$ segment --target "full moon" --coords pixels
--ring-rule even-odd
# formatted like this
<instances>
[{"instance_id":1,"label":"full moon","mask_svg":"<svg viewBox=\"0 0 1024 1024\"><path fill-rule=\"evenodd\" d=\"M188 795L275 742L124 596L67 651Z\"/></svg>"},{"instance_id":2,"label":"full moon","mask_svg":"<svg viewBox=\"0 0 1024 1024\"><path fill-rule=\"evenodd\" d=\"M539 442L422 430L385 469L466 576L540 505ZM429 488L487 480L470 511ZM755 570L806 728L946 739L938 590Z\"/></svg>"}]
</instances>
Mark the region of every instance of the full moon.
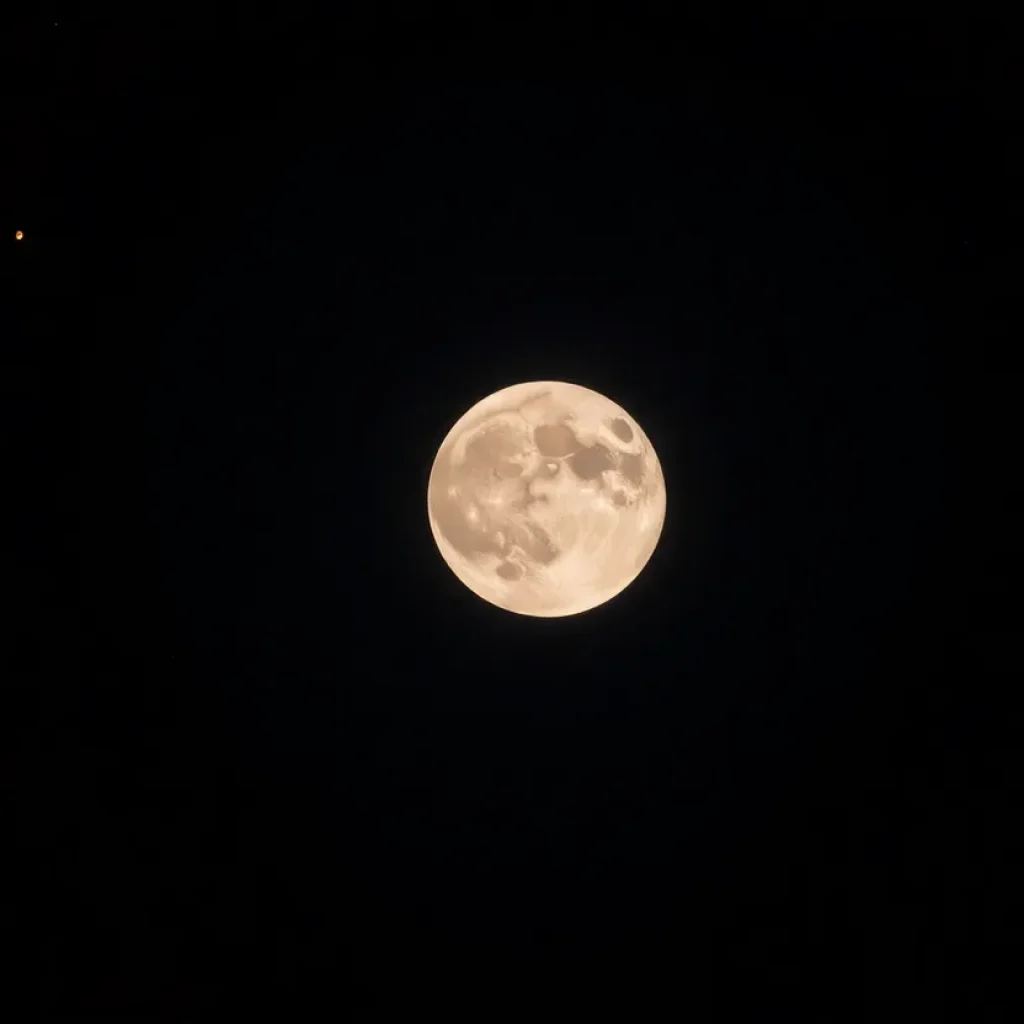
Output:
<instances>
[{"instance_id":1,"label":"full moon","mask_svg":"<svg viewBox=\"0 0 1024 1024\"><path fill-rule=\"evenodd\" d=\"M609 601L633 582L650 559L660 538L667 508L663 472L651 442L633 418L612 400L587 388L563 382L541 381L510 386L477 402L450 429L435 458L429 480L427 502L431 530L442 557L461 582L482 599L516 614L556 618L581 613Z\"/></svg>"}]
</instances>

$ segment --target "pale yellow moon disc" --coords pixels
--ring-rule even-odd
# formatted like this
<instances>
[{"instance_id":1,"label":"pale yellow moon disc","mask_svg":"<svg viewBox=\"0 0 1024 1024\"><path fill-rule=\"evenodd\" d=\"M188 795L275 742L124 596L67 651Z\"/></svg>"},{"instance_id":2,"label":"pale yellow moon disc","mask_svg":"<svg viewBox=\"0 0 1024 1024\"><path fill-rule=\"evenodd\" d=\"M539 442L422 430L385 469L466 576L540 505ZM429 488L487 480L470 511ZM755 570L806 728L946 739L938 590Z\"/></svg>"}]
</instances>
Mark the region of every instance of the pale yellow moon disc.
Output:
<instances>
[{"instance_id":1,"label":"pale yellow moon disc","mask_svg":"<svg viewBox=\"0 0 1024 1024\"><path fill-rule=\"evenodd\" d=\"M438 451L430 475L427 500L431 530L443 558L458 578L476 595L497 606L522 615L553 617L577 614L607 602L629 586L647 564L660 538L666 514L666 492L662 469L651 442L633 418L613 401L587 388L563 382L541 381L510 386L479 401L454 424Z\"/></svg>"}]
</instances>

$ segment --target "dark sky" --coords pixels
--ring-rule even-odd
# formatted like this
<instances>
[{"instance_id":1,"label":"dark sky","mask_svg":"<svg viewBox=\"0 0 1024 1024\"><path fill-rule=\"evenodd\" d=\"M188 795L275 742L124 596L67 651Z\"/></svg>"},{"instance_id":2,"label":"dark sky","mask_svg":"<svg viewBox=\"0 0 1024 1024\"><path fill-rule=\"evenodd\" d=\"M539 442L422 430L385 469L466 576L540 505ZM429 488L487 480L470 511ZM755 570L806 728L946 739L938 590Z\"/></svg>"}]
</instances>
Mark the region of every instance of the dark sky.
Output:
<instances>
[{"instance_id":1,"label":"dark sky","mask_svg":"<svg viewBox=\"0 0 1024 1024\"><path fill-rule=\"evenodd\" d=\"M264 1010L472 1007L485 1020L512 1002L585 1007L654 1000L700 1019L922 1020L961 1003L953 1019L1004 1020L989 970L1001 933L1006 751L977 694L999 671L1000 628L980 608L984 556L952 543L957 417L976 406L1007 282L999 181L1012 170L1012 62L998 31L941 26L600 24L588 19L439 20L387 11L325 18L307 6L209 4L47 17L3 32L2 232L5 432L15 519L14 707L3 762L11 802L19 972L42 1019L118 1010L134 1020L217 1020ZM622 402L652 437L667 476L670 514L656 555L630 590L594 612L560 621L512 616L477 600L440 560L428 528L424 495L432 457L452 422L481 396L520 380L581 382Z\"/></svg>"}]
</instances>

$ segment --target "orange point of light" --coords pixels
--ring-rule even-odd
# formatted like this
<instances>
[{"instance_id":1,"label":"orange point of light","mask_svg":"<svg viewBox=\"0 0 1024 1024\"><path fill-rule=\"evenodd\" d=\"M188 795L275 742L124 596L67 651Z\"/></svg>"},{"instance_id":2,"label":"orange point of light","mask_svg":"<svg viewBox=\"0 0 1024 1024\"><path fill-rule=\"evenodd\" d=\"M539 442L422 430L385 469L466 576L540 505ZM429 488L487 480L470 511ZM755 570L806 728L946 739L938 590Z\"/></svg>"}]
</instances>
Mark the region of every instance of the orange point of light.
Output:
<instances>
[{"instance_id":1,"label":"orange point of light","mask_svg":"<svg viewBox=\"0 0 1024 1024\"><path fill-rule=\"evenodd\" d=\"M15 238L19 241L23 239L24 236L22 231L18 230L15 234Z\"/></svg>"}]
</instances>

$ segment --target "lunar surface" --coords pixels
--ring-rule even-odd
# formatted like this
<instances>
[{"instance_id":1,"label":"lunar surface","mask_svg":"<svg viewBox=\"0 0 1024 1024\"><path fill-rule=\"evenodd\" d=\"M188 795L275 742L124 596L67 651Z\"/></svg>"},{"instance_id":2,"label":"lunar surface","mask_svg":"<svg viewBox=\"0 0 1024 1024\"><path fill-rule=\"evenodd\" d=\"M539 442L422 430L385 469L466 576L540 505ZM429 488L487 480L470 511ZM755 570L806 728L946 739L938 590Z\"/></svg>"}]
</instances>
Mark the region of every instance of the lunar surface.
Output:
<instances>
[{"instance_id":1,"label":"lunar surface","mask_svg":"<svg viewBox=\"0 0 1024 1024\"><path fill-rule=\"evenodd\" d=\"M589 610L615 597L640 574L658 543L667 509L663 471L650 441L632 417L611 400L587 388L560 382L531 382L503 389L478 402L455 423L437 453L428 484L428 507L431 530L441 554L456 576L478 596L510 612L539 617L567 616Z\"/></svg>"}]
</instances>

